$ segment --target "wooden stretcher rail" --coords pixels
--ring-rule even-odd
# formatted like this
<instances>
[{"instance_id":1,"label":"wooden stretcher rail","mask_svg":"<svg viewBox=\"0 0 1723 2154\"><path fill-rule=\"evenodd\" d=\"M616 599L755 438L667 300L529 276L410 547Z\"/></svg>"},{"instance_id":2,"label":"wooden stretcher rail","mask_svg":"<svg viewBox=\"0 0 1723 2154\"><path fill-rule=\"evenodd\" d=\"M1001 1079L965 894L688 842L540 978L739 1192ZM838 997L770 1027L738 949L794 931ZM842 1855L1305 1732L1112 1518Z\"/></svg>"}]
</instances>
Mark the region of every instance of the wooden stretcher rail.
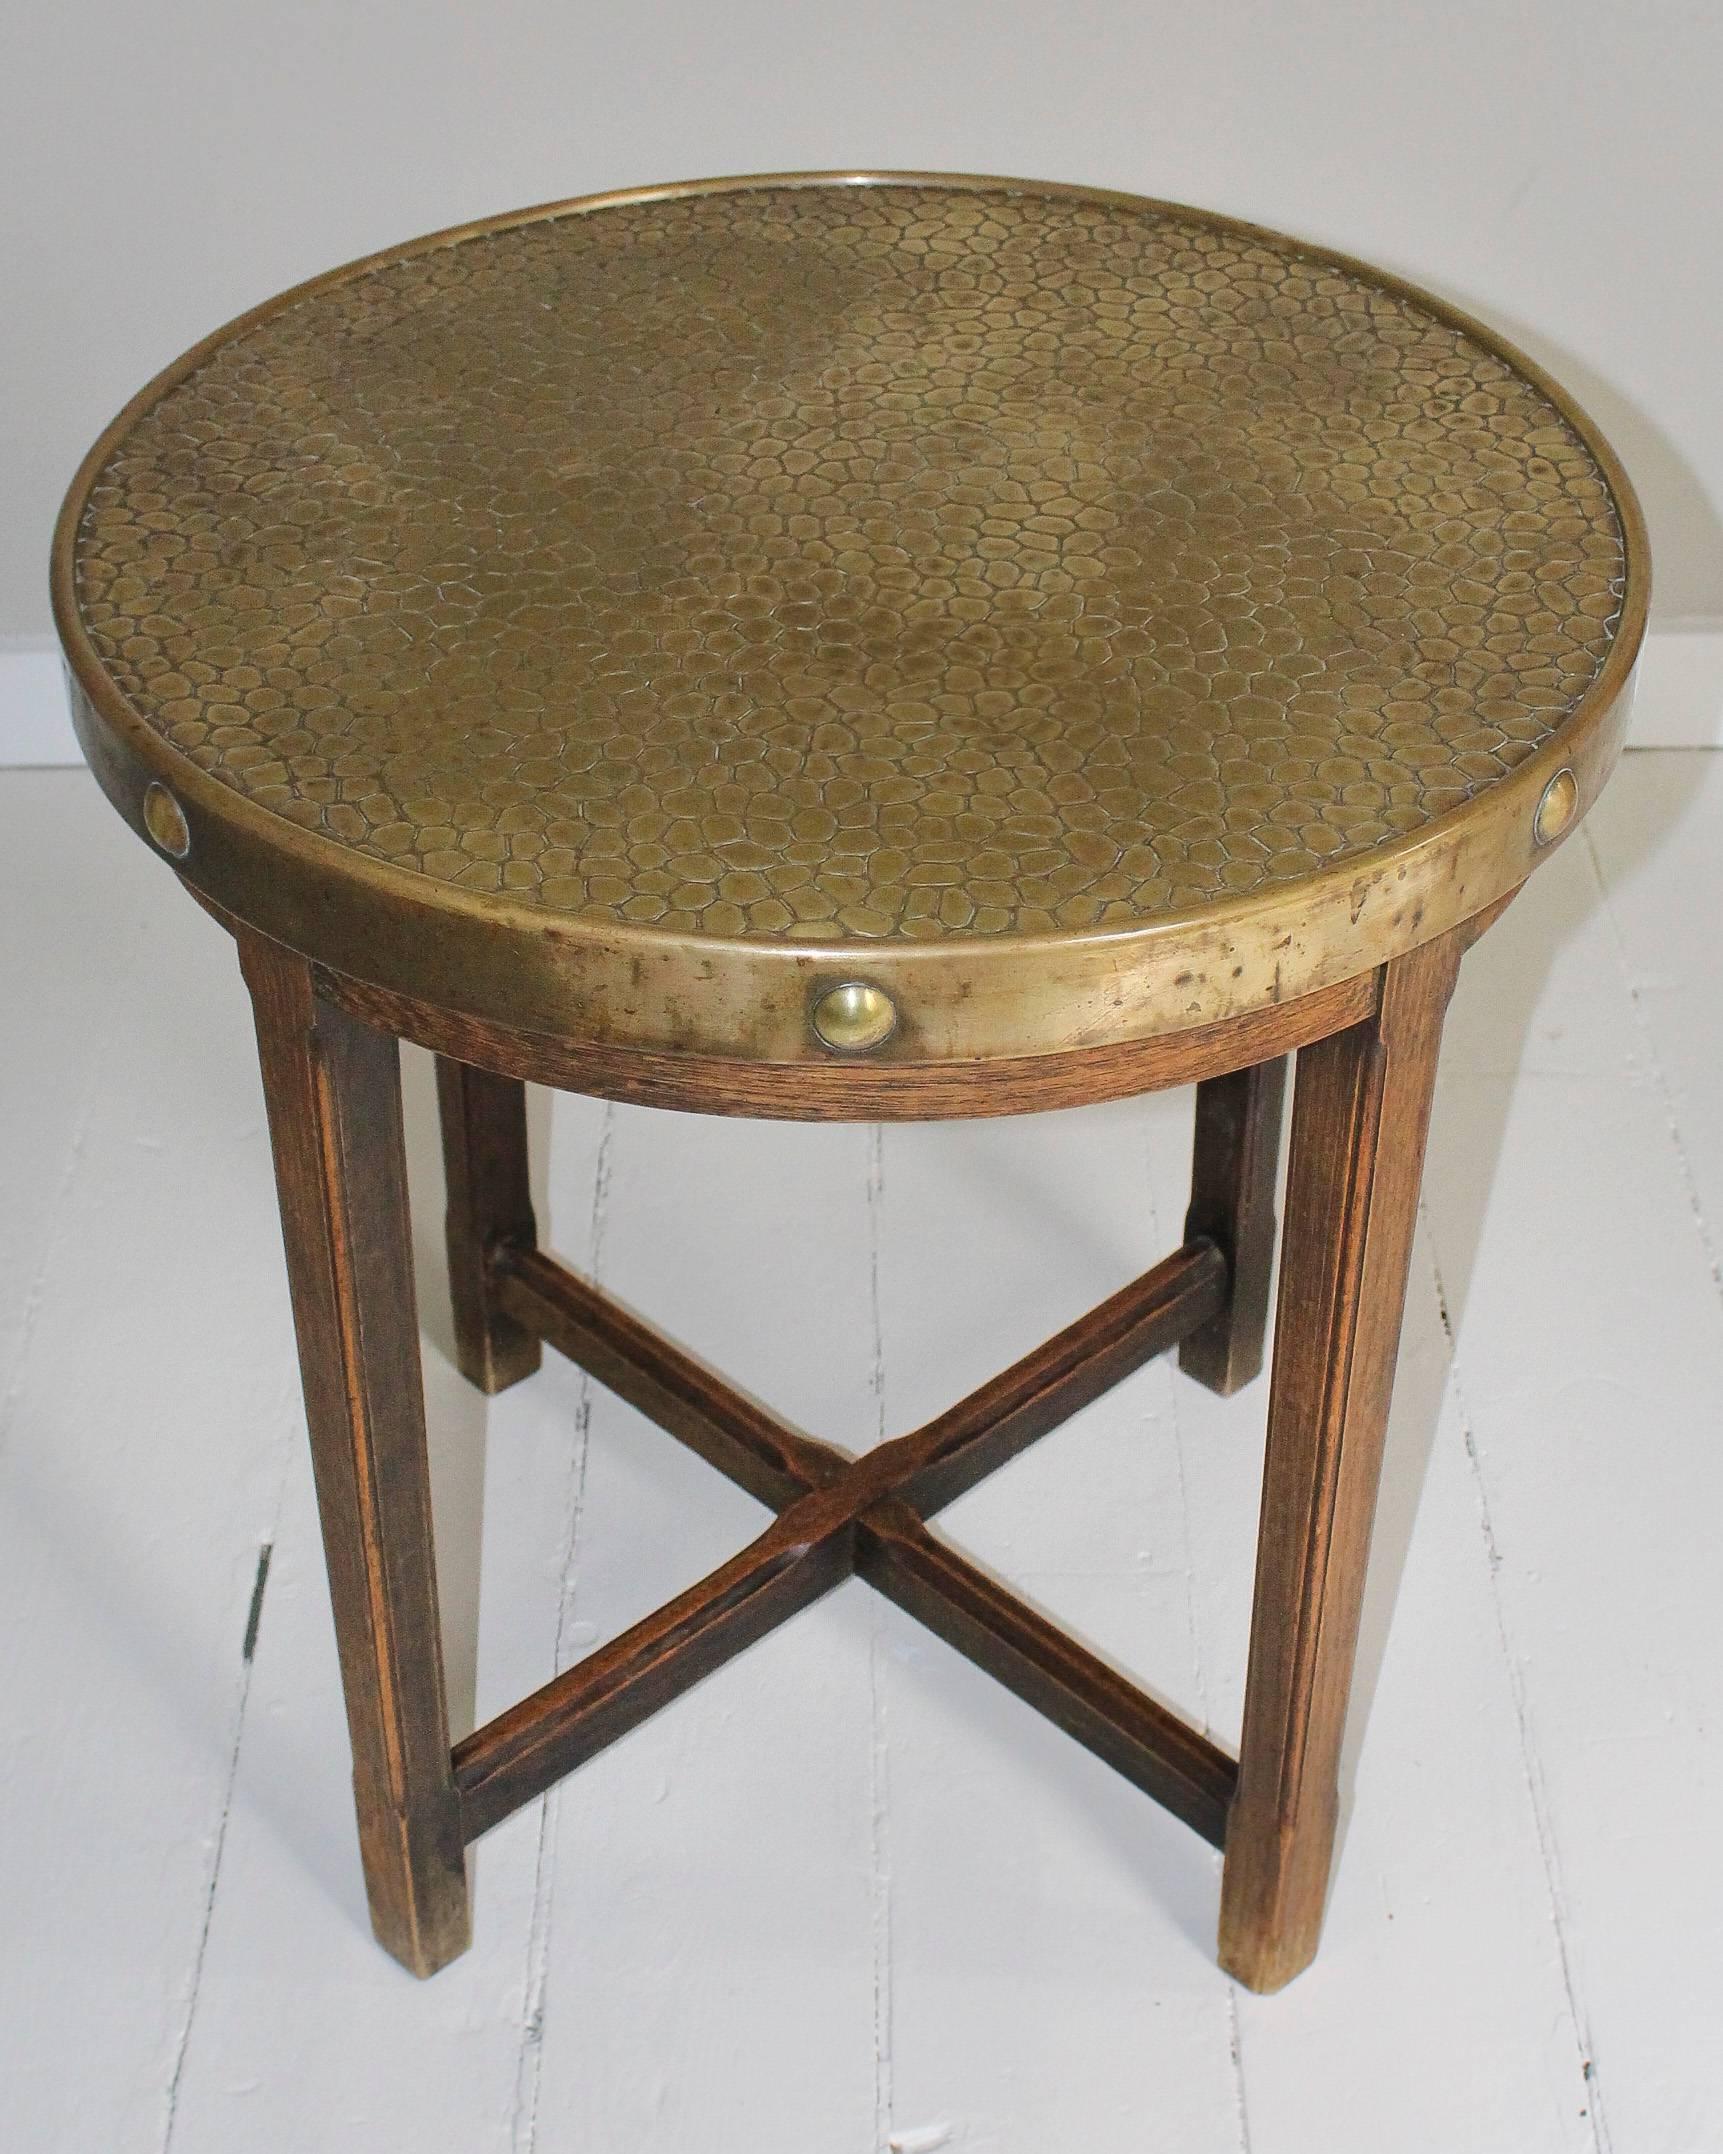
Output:
<instances>
[{"instance_id":1,"label":"wooden stretcher rail","mask_svg":"<svg viewBox=\"0 0 1723 2154\"><path fill-rule=\"evenodd\" d=\"M1135 1370L1208 1321L1226 1303L1227 1267L1214 1243L1203 1238L1188 1244L922 1428L879 1447L861 1459L794 1430L545 1252L504 1246L493 1254L500 1306L511 1316L764 1502L780 1509L815 1487L830 1486L865 1466L871 1494L900 1494L926 1514L941 1508Z\"/></svg>"},{"instance_id":2,"label":"wooden stretcher rail","mask_svg":"<svg viewBox=\"0 0 1723 2154\"><path fill-rule=\"evenodd\" d=\"M889 1502L873 1507L857 1522L857 1573L1219 1848L1224 1845L1227 1813L1238 1775L1235 1760L1195 1729L930 1533L909 1506Z\"/></svg>"},{"instance_id":3,"label":"wooden stretcher rail","mask_svg":"<svg viewBox=\"0 0 1723 2154\"><path fill-rule=\"evenodd\" d=\"M842 1451L801 1435L543 1251L503 1247L494 1254L501 1306L511 1316L774 1510L841 1476L853 1463Z\"/></svg>"},{"instance_id":4,"label":"wooden stretcher rail","mask_svg":"<svg viewBox=\"0 0 1723 2154\"><path fill-rule=\"evenodd\" d=\"M949 1503L1153 1358L1171 1349L1225 1306L1228 1284L1226 1262L1213 1242L1205 1239L1187 1244L928 1424L868 1455L882 1486L927 1516Z\"/></svg>"},{"instance_id":5,"label":"wooden stretcher rail","mask_svg":"<svg viewBox=\"0 0 1723 2154\"><path fill-rule=\"evenodd\" d=\"M452 1753L465 1839L475 1839L852 1573L853 1517L847 1504L833 1492L819 1492L790 1507L758 1539L720 1568L466 1738Z\"/></svg>"},{"instance_id":6,"label":"wooden stretcher rail","mask_svg":"<svg viewBox=\"0 0 1723 2154\"><path fill-rule=\"evenodd\" d=\"M536 1249L501 1243L488 1258L501 1308L780 1513L771 1526L731 1561L465 1739L452 1754L463 1836L477 1837L851 1574L857 1572L1219 1845L1236 1771L1224 1753L925 1530L925 1519L1151 1358L1210 1320L1227 1302L1227 1263L1212 1240L1196 1239L921 1429L857 1457L796 1432L558 1262Z\"/></svg>"}]
</instances>

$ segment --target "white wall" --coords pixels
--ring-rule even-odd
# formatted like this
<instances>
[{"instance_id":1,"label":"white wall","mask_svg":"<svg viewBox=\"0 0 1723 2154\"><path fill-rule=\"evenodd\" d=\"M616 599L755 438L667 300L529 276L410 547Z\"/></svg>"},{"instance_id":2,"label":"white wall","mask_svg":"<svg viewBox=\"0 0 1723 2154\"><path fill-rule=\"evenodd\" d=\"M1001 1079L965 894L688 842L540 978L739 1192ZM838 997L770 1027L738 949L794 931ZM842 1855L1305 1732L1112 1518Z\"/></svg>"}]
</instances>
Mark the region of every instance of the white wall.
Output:
<instances>
[{"instance_id":1,"label":"white wall","mask_svg":"<svg viewBox=\"0 0 1723 2154\"><path fill-rule=\"evenodd\" d=\"M46 637L45 553L57 500L86 444L145 376L222 319L297 278L401 237L502 208L605 187L727 171L856 165L973 169L1089 181L1217 206L1370 257L1426 282L1494 321L1569 382L1617 441L1649 508L1660 623L1723 627L1723 153L1723 0L1166 0L851 0L841 8L778 0L468 0L153 0L26 8L12 0L0 89L5 478L0 517L0 638Z\"/></svg>"}]
</instances>

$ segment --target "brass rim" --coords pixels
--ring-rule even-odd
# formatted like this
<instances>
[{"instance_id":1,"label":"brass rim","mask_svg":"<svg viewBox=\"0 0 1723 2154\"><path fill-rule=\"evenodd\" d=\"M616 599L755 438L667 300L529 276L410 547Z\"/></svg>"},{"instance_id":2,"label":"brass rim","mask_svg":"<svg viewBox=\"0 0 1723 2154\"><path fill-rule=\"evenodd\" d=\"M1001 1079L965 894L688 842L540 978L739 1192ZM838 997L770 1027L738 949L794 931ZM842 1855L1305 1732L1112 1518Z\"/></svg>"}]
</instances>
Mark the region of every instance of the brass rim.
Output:
<instances>
[{"instance_id":1,"label":"brass rim","mask_svg":"<svg viewBox=\"0 0 1723 2154\"><path fill-rule=\"evenodd\" d=\"M1536 837L1537 807L1553 777L1571 767L1578 799L1559 836L1574 828L1614 765L1649 604L1650 564L1645 524L1633 487L1608 441L1574 397L1505 337L1407 279L1251 222L1127 192L995 176L883 171L747 175L593 194L473 221L371 254L289 288L213 331L146 384L102 433L82 462L58 515L50 581L56 624L75 683L75 716L94 769L118 807L142 832L147 787L171 785L192 830L184 877L244 922L346 972L500 1022L653 1046L793 1062L827 1055L805 1022L809 999L860 974L877 981L905 1014L882 1059L967 1059L1044 1052L1186 1028L1333 983L1446 930L1513 888L1551 848ZM1626 573L1617 631L1596 677L1553 734L1507 776L1404 837L1264 889L1119 926L905 942L760 940L553 914L501 894L472 892L352 849L269 812L179 754L130 706L84 630L75 583L77 536L92 484L139 417L225 344L314 294L378 268L492 232L628 204L749 190L872 185L1010 192L1161 211L1339 271L1409 300L1486 348L1532 385L1576 434L1601 471L1621 527ZM629 1001L594 992L601 975L643 965L681 1001L673 1019L654 1014L650 991ZM485 941L492 962L446 965L449 936ZM1220 960L1242 950L1249 960L1228 979ZM498 935L511 943L511 960L496 962ZM688 1000L696 975L714 990Z\"/></svg>"}]
</instances>

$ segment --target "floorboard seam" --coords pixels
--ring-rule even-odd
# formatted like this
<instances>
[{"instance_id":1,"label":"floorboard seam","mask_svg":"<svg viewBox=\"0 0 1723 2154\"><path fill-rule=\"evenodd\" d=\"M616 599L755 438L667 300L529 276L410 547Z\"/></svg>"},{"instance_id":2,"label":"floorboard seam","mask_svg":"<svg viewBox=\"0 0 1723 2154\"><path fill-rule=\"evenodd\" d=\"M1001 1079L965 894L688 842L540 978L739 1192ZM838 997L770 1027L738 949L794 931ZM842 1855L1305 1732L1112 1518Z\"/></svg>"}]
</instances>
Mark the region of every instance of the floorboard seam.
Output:
<instances>
[{"instance_id":1,"label":"floorboard seam","mask_svg":"<svg viewBox=\"0 0 1723 2154\"><path fill-rule=\"evenodd\" d=\"M1178 1501L1184 1594L1194 1687L1202 1734L1214 1738L1210 1694L1201 1630L1199 1602L1196 1586L1196 1566L1186 1468L1185 1429L1179 1410L1176 1362L1168 1356L1160 1374L1171 1433ZM1161 1242L1160 1208L1153 1174L1152 1151L1144 1131L1144 1173L1150 1242L1157 1247ZM1152 1429L1154 1414L1152 1399L1145 1399L1144 1417ZM1148 1575L1154 1577L1157 1567L1150 1560Z\"/></svg>"},{"instance_id":2,"label":"floorboard seam","mask_svg":"<svg viewBox=\"0 0 1723 2154\"><path fill-rule=\"evenodd\" d=\"M27 1372L30 1351L54 1259L63 1244L68 1201L85 1154L103 1076L113 1063L109 1050L121 1026L123 997L117 994L108 998L109 1023L96 1035L89 1061L87 1077L49 1213L41 1254L24 1299L13 1365L0 1404L0 1457L4 1456L6 1441ZM125 959L116 976L123 982L134 974L144 930L140 919L132 925Z\"/></svg>"},{"instance_id":3,"label":"floorboard seam","mask_svg":"<svg viewBox=\"0 0 1723 2154\"><path fill-rule=\"evenodd\" d=\"M1201 1732L1214 1740L1210 1687L1204 1650L1186 1462L1185 1424L1178 1405L1179 1380L1176 1362L1170 1357L1156 1367L1163 1386L1172 1438L1183 1562L1184 1594L1194 1690ZM1226 2036L1236 2122L1238 2154L1251 2154L1247 2096L1236 1985L1228 1979L1224 1984ZM1143 1131L1143 1177L1147 1200L1148 1236L1153 1247L1163 1245L1160 1199L1154 1173L1152 1142L1146 1124ZM1223 1857L1218 1850L1210 1852L1210 1866L1218 1895ZM1147 1404L1144 1417L1152 1426L1153 1407Z\"/></svg>"},{"instance_id":4,"label":"floorboard seam","mask_svg":"<svg viewBox=\"0 0 1723 2154\"><path fill-rule=\"evenodd\" d=\"M1229 1981L1226 1990L1226 2003L1229 2052L1233 2075L1239 2154L1251 2154L1251 2138L1245 2076L1242 2055L1242 2043L1237 1986ZM1218 1874L1221 1858L1216 1855L1215 1867Z\"/></svg>"},{"instance_id":5,"label":"floorboard seam","mask_svg":"<svg viewBox=\"0 0 1723 2154\"><path fill-rule=\"evenodd\" d=\"M556 1785L539 1802L533 1897L529 1927L521 2030L509 2142L515 2154L534 2154L537 2144L540 2089L552 1926L556 1892L557 1827L562 1789ZM566 1504L567 1526L560 1553L558 1603L552 1654L552 1675L562 1670L578 1595L578 1554L584 1506L594 1381L584 1370L580 1372ZM591 1278L601 1283L603 1242L610 1187L615 1106L605 1102L595 1162L591 1211Z\"/></svg>"},{"instance_id":6,"label":"floorboard seam","mask_svg":"<svg viewBox=\"0 0 1723 2154\"><path fill-rule=\"evenodd\" d=\"M891 1904L886 1640L888 1612L882 1598L871 1596L868 1653L870 1704L870 1828L869 1909L873 1968L874 2146L877 2154L886 2154L891 2145L894 2106L891 1971ZM876 1123L869 1132L866 1180L871 1338L870 1386L874 1403L875 1441L885 1440L885 1388L881 1264L884 1194L884 1128Z\"/></svg>"},{"instance_id":7,"label":"floorboard seam","mask_svg":"<svg viewBox=\"0 0 1723 2154\"><path fill-rule=\"evenodd\" d=\"M1555 1833L1536 1744L1522 1666L1513 1646L1511 1627L1500 1586L1502 1559L1495 1532L1485 1475L1462 1380L1442 1269L1426 1224L1426 1239L1441 1324L1448 1344L1448 1379L1465 1449L1484 1546L1489 1595L1516 1724L1522 1769L1540 1855L1551 1927L1586 2101L1581 2113L1594 2154L1613 2154L1590 2025L1569 1943L1567 1903Z\"/></svg>"}]
</instances>

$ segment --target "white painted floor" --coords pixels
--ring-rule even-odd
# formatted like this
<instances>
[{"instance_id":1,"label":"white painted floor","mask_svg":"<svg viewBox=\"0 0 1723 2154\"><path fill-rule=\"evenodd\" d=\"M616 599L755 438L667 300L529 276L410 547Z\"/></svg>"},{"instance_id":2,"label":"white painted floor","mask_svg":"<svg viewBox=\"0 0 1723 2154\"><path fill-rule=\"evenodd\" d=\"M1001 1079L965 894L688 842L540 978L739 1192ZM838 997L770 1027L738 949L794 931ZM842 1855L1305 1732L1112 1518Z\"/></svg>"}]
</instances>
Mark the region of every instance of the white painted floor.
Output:
<instances>
[{"instance_id":1,"label":"white painted floor","mask_svg":"<svg viewBox=\"0 0 1723 2154\"><path fill-rule=\"evenodd\" d=\"M369 1942L348 1803L345 1744L247 1011L227 942L72 771L0 776L0 1002L11 1025L0 1089L0 2145L12 2154L928 2154L1701 2154L1723 2147L1723 1565L1723 959L1723 754L1643 752L1467 965L1444 1065L1367 1627L1352 1806L1321 1959L1279 1998L1239 1994L1212 1965L1219 1860L1200 1842L861 1585L846 1586L481 1844L473 1952L428 1986L404 1976ZM803 1426L855 1446L911 1425L1102 1296L1176 1241L1184 1194L1188 1094L1031 1120L878 1131L712 1122L560 1098L548 1146L548 1240ZM428 1066L408 1058L430 1392L457 1710L490 1714L732 1552L762 1520L753 1503L560 1362L487 1408L448 1365ZM1240 1709L1263 1390L1223 1405L1161 1365L1134 1379L948 1514L960 1541L1231 1743Z\"/></svg>"}]
</instances>

